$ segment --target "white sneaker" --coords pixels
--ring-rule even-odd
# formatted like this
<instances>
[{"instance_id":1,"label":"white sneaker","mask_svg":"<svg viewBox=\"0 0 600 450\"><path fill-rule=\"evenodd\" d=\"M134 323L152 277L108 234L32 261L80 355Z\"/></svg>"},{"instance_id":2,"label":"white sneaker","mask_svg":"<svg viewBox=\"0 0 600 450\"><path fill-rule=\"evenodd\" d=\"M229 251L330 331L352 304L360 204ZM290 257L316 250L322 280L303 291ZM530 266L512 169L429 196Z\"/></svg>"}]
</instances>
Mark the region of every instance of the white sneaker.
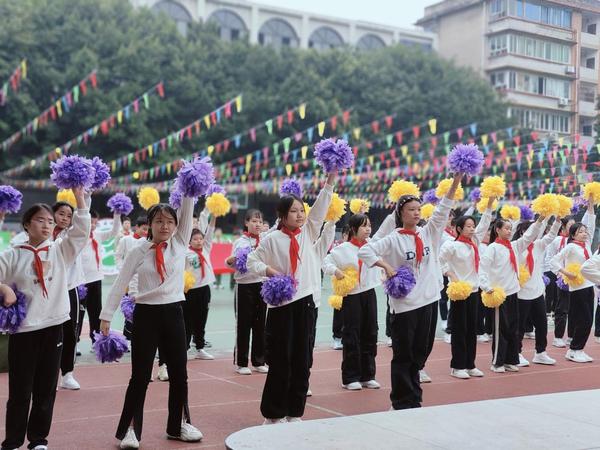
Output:
<instances>
[{"instance_id":1,"label":"white sneaker","mask_svg":"<svg viewBox=\"0 0 600 450\"><path fill-rule=\"evenodd\" d=\"M161 381L168 381L169 379L168 371L167 369L167 365L165 364L161 365L160 365L158 369L157 379Z\"/></svg>"},{"instance_id":2,"label":"white sneaker","mask_svg":"<svg viewBox=\"0 0 600 450\"><path fill-rule=\"evenodd\" d=\"M310 387L307 391L306 396L308 397L312 397L312 395L313 395L311 390Z\"/></svg>"},{"instance_id":3,"label":"white sneaker","mask_svg":"<svg viewBox=\"0 0 600 450\"><path fill-rule=\"evenodd\" d=\"M451 344L451 334L447 333L444 333L444 335L443 339L445 343L450 344Z\"/></svg>"},{"instance_id":4,"label":"white sneaker","mask_svg":"<svg viewBox=\"0 0 600 450\"><path fill-rule=\"evenodd\" d=\"M461 379L468 379L471 377L470 376L467 371L468 370L462 369L453 369L452 367L450 374L453 377Z\"/></svg>"},{"instance_id":5,"label":"white sneaker","mask_svg":"<svg viewBox=\"0 0 600 450\"><path fill-rule=\"evenodd\" d=\"M48 446L44 445L39 445L35 446L33 450L48 450Z\"/></svg>"},{"instance_id":6,"label":"white sneaker","mask_svg":"<svg viewBox=\"0 0 600 450\"><path fill-rule=\"evenodd\" d=\"M252 372L248 367L244 367L238 366L238 367L236 370L237 373L241 375L251 375L252 373Z\"/></svg>"},{"instance_id":7,"label":"white sneaker","mask_svg":"<svg viewBox=\"0 0 600 450\"><path fill-rule=\"evenodd\" d=\"M596 343L600 344L600 336L596 336L594 339Z\"/></svg>"},{"instance_id":8,"label":"white sneaker","mask_svg":"<svg viewBox=\"0 0 600 450\"><path fill-rule=\"evenodd\" d=\"M569 346L571 345L572 339L573 338L569 337L565 340L566 345Z\"/></svg>"},{"instance_id":9,"label":"white sneaker","mask_svg":"<svg viewBox=\"0 0 600 450\"><path fill-rule=\"evenodd\" d=\"M124 438L119 445L120 449L138 449L139 447L139 442L137 438L133 429L134 428L129 428Z\"/></svg>"},{"instance_id":10,"label":"white sneaker","mask_svg":"<svg viewBox=\"0 0 600 450\"><path fill-rule=\"evenodd\" d=\"M505 364L504 367L507 372L519 372L519 368L517 365L509 364Z\"/></svg>"},{"instance_id":11,"label":"white sneaker","mask_svg":"<svg viewBox=\"0 0 600 450\"><path fill-rule=\"evenodd\" d=\"M571 361L579 363L583 363L590 362L584 355L584 352L580 350L568 350L566 353L565 358Z\"/></svg>"},{"instance_id":12,"label":"white sneaker","mask_svg":"<svg viewBox=\"0 0 600 450\"><path fill-rule=\"evenodd\" d=\"M362 390L362 386L361 383L357 382L350 382L352 383L344 384L342 386L343 388L349 390Z\"/></svg>"},{"instance_id":13,"label":"white sneaker","mask_svg":"<svg viewBox=\"0 0 600 450\"><path fill-rule=\"evenodd\" d=\"M392 341L391 337L388 337L386 341L386 345L389 347L392 347Z\"/></svg>"},{"instance_id":14,"label":"white sneaker","mask_svg":"<svg viewBox=\"0 0 600 450\"><path fill-rule=\"evenodd\" d=\"M61 378L60 387L64 389L73 390L78 390L80 389L80 385L75 379L72 372L68 372Z\"/></svg>"},{"instance_id":15,"label":"white sneaker","mask_svg":"<svg viewBox=\"0 0 600 450\"><path fill-rule=\"evenodd\" d=\"M332 348L335 350L342 350L343 348L343 346L341 338L334 338L333 341Z\"/></svg>"},{"instance_id":16,"label":"white sneaker","mask_svg":"<svg viewBox=\"0 0 600 450\"><path fill-rule=\"evenodd\" d=\"M550 365L554 365L556 363L556 359L551 358L545 351L541 353L535 353L534 358L533 356L532 362L536 364Z\"/></svg>"},{"instance_id":17,"label":"white sneaker","mask_svg":"<svg viewBox=\"0 0 600 450\"><path fill-rule=\"evenodd\" d=\"M525 358L524 358L522 354L519 354L519 362L517 366L520 367L527 367L530 365L529 361Z\"/></svg>"},{"instance_id":18,"label":"white sneaker","mask_svg":"<svg viewBox=\"0 0 600 450\"><path fill-rule=\"evenodd\" d=\"M202 440L203 436L199 429L198 429L189 423L183 421L180 430L180 436L173 436L167 435L168 438L185 442L197 442Z\"/></svg>"},{"instance_id":19,"label":"white sneaker","mask_svg":"<svg viewBox=\"0 0 600 450\"><path fill-rule=\"evenodd\" d=\"M524 333L524 339L536 340L535 339L535 332L528 332Z\"/></svg>"},{"instance_id":20,"label":"white sneaker","mask_svg":"<svg viewBox=\"0 0 600 450\"><path fill-rule=\"evenodd\" d=\"M214 358L215 357L208 353L203 349L198 349L195 357L196 359L207 360L213 360Z\"/></svg>"},{"instance_id":21,"label":"white sneaker","mask_svg":"<svg viewBox=\"0 0 600 450\"><path fill-rule=\"evenodd\" d=\"M496 366L492 365L490 368L491 371L497 373L505 373L506 371L505 367L503 366Z\"/></svg>"},{"instance_id":22,"label":"white sneaker","mask_svg":"<svg viewBox=\"0 0 600 450\"><path fill-rule=\"evenodd\" d=\"M288 422L302 422L302 419L299 417L294 417L286 416L285 420Z\"/></svg>"},{"instance_id":23,"label":"white sneaker","mask_svg":"<svg viewBox=\"0 0 600 450\"><path fill-rule=\"evenodd\" d=\"M554 347L561 348L565 348L566 346L566 345L565 341L561 338L554 338L552 344Z\"/></svg>"},{"instance_id":24,"label":"white sneaker","mask_svg":"<svg viewBox=\"0 0 600 450\"><path fill-rule=\"evenodd\" d=\"M485 343L489 342L489 336L486 334L481 334L483 335L478 335L477 340L478 342Z\"/></svg>"},{"instance_id":25,"label":"white sneaker","mask_svg":"<svg viewBox=\"0 0 600 450\"><path fill-rule=\"evenodd\" d=\"M265 418L263 422L263 425L272 425L276 424L285 423L287 422L286 418L275 419L271 419Z\"/></svg>"},{"instance_id":26,"label":"white sneaker","mask_svg":"<svg viewBox=\"0 0 600 450\"><path fill-rule=\"evenodd\" d=\"M582 350L581 351L582 355L587 361L588 362L592 362L595 360L592 357L587 354Z\"/></svg>"},{"instance_id":27,"label":"white sneaker","mask_svg":"<svg viewBox=\"0 0 600 450\"><path fill-rule=\"evenodd\" d=\"M420 370L419 373L419 379L420 383L431 383L432 381L432 380L428 374L423 370Z\"/></svg>"},{"instance_id":28,"label":"white sneaker","mask_svg":"<svg viewBox=\"0 0 600 450\"><path fill-rule=\"evenodd\" d=\"M371 389L378 389L382 386L374 379L373 379L366 382L361 382L361 386L364 388Z\"/></svg>"},{"instance_id":29,"label":"white sneaker","mask_svg":"<svg viewBox=\"0 0 600 450\"><path fill-rule=\"evenodd\" d=\"M472 369L468 369L467 372L471 377L483 377L484 375L484 373L480 370L478 368L474 368Z\"/></svg>"},{"instance_id":30,"label":"white sneaker","mask_svg":"<svg viewBox=\"0 0 600 450\"><path fill-rule=\"evenodd\" d=\"M264 374L268 373L268 366L264 365L260 365L262 366L255 366L254 365L253 370L259 373L263 373Z\"/></svg>"}]
</instances>

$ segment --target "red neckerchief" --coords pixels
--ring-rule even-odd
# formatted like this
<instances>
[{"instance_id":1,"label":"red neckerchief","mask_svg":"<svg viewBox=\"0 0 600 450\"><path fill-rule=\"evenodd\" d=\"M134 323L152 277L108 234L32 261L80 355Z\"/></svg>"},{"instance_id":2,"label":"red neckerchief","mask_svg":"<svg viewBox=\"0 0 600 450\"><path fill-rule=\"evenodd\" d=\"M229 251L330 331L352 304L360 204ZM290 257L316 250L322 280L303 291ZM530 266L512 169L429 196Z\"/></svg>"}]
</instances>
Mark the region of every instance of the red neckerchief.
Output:
<instances>
[{"instance_id":1,"label":"red neckerchief","mask_svg":"<svg viewBox=\"0 0 600 450\"><path fill-rule=\"evenodd\" d=\"M260 236L255 234L252 234L246 231L244 231L243 234L247 237L252 238L256 240L256 246L258 246L260 242Z\"/></svg>"},{"instance_id":2,"label":"red neckerchief","mask_svg":"<svg viewBox=\"0 0 600 450\"><path fill-rule=\"evenodd\" d=\"M143 236L139 234L136 231L133 235L133 238L136 239L141 239Z\"/></svg>"},{"instance_id":3,"label":"red neckerchief","mask_svg":"<svg viewBox=\"0 0 600 450\"><path fill-rule=\"evenodd\" d=\"M297 235L301 232L300 227L293 231L288 229L287 227L283 226L281 229L281 231L290 238L290 242L289 253L292 276L295 276L296 271L299 258L299 244L296 238Z\"/></svg>"},{"instance_id":4,"label":"red neckerchief","mask_svg":"<svg viewBox=\"0 0 600 450\"><path fill-rule=\"evenodd\" d=\"M513 249L511 244L510 241L502 239L496 239L495 242L496 243L505 247L509 251L510 255L510 261L511 265L516 273L518 274L518 268L516 256Z\"/></svg>"},{"instance_id":5,"label":"red neckerchief","mask_svg":"<svg viewBox=\"0 0 600 450\"><path fill-rule=\"evenodd\" d=\"M132 233L128 232L123 232L124 237L125 236L128 236Z\"/></svg>"},{"instance_id":6,"label":"red neckerchief","mask_svg":"<svg viewBox=\"0 0 600 450\"><path fill-rule=\"evenodd\" d=\"M566 244L568 239L568 235L561 235L561 241L559 247L559 251L563 249Z\"/></svg>"},{"instance_id":7,"label":"red neckerchief","mask_svg":"<svg viewBox=\"0 0 600 450\"><path fill-rule=\"evenodd\" d=\"M573 240L572 242L582 248L584 252L585 259L588 260L590 257L589 253L586 247L585 243Z\"/></svg>"},{"instance_id":8,"label":"red neckerchief","mask_svg":"<svg viewBox=\"0 0 600 450\"><path fill-rule=\"evenodd\" d=\"M533 272L534 266L534 257L533 255L534 243L530 243L527 249L528 253L527 254L526 263L530 276Z\"/></svg>"},{"instance_id":9,"label":"red neckerchief","mask_svg":"<svg viewBox=\"0 0 600 450\"><path fill-rule=\"evenodd\" d=\"M451 228L450 227L446 227L445 230L446 233L455 238L457 237L457 235L455 231Z\"/></svg>"},{"instance_id":10,"label":"red neckerchief","mask_svg":"<svg viewBox=\"0 0 600 450\"><path fill-rule=\"evenodd\" d=\"M359 249L366 244L366 241L361 242L356 238L351 238L350 243L357 247ZM361 278L361 274L363 263L362 259L358 259L358 280L360 285Z\"/></svg>"},{"instance_id":11,"label":"red neckerchief","mask_svg":"<svg viewBox=\"0 0 600 450\"><path fill-rule=\"evenodd\" d=\"M201 269L202 279L206 278L205 277L205 264L206 260L202 252L202 249L196 249L190 246L189 249L196 253L199 259L201 265Z\"/></svg>"},{"instance_id":12,"label":"red neckerchief","mask_svg":"<svg viewBox=\"0 0 600 450\"><path fill-rule=\"evenodd\" d=\"M42 290L43 296L47 298L48 294L44 278L43 265L38 253L43 252L43 251L48 252L49 246L38 248L37 249L26 245L22 245L18 247L24 249L31 251L34 255L34 267L36 272L37 278Z\"/></svg>"},{"instance_id":13,"label":"red neckerchief","mask_svg":"<svg viewBox=\"0 0 600 450\"><path fill-rule=\"evenodd\" d=\"M97 267L98 269L100 268L100 264L99 247L98 243L93 236L93 233L90 233L90 237L92 246L95 254L95 258L97 263Z\"/></svg>"},{"instance_id":14,"label":"red neckerchief","mask_svg":"<svg viewBox=\"0 0 600 450\"><path fill-rule=\"evenodd\" d=\"M474 255L474 263L476 271L478 274L479 268L479 251L477 245L470 239L463 236L458 236L457 241L464 243L472 247Z\"/></svg>"},{"instance_id":15,"label":"red neckerchief","mask_svg":"<svg viewBox=\"0 0 600 450\"><path fill-rule=\"evenodd\" d=\"M419 236L417 232L412 231L404 229L398 229L398 233L402 235L406 235L413 236L415 244L416 250L416 256L417 264L420 264L423 258L424 246L423 242Z\"/></svg>"},{"instance_id":16,"label":"red neckerchief","mask_svg":"<svg viewBox=\"0 0 600 450\"><path fill-rule=\"evenodd\" d=\"M55 239L59 236L58 235L64 230L56 226L55 227L53 230L53 240L57 240Z\"/></svg>"},{"instance_id":17,"label":"red neckerchief","mask_svg":"<svg viewBox=\"0 0 600 450\"><path fill-rule=\"evenodd\" d=\"M150 249L155 249L156 253L155 257L155 261L157 272L161 279L161 283L164 282L166 269L165 266L163 250L167 247L167 242L160 242L162 243L152 245Z\"/></svg>"}]
</instances>

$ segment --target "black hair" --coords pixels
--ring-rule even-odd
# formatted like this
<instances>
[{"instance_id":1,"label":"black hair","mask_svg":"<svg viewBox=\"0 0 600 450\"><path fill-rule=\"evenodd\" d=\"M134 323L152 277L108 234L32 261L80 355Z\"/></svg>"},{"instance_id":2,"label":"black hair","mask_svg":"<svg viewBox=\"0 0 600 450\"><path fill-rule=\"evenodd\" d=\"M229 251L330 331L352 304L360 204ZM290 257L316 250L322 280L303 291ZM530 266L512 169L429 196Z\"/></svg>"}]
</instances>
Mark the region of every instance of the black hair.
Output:
<instances>
[{"instance_id":1,"label":"black hair","mask_svg":"<svg viewBox=\"0 0 600 450\"><path fill-rule=\"evenodd\" d=\"M190 240L191 242L191 240L194 236L200 234L204 239L205 234L200 230L197 228L193 228L191 233Z\"/></svg>"},{"instance_id":2,"label":"black hair","mask_svg":"<svg viewBox=\"0 0 600 450\"><path fill-rule=\"evenodd\" d=\"M457 235L455 240L457 240L465 226L468 220L472 220L475 225L476 225L476 221L474 217L469 215L463 215L456 219L453 219L453 226L455 226Z\"/></svg>"},{"instance_id":3,"label":"black hair","mask_svg":"<svg viewBox=\"0 0 600 450\"><path fill-rule=\"evenodd\" d=\"M561 219L561 231L564 231L569 221L575 219L571 216L566 216L562 218Z\"/></svg>"},{"instance_id":4,"label":"black hair","mask_svg":"<svg viewBox=\"0 0 600 450\"><path fill-rule=\"evenodd\" d=\"M49 213L53 217L54 217L52 208L48 204L42 203L38 203L31 206L30 208L26 210L22 217L21 224L26 232L27 230L26 225L28 225L36 214L41 211L45 211Z\"/></svg>"},{"instance_id":5,"label":"black hair","mask_svg":"<svg viewBox=\"0 0 600 450\"><path fill-rule=\"evenodd\" d=\"M99 213L95 210L90 210L90 214L91 218L95 219L99 219Z\"/></svg>"},{"instance_id":6,"label":"black hair","mask_svg":"<svg viewBox=\"0 0 600 450\"><path fill-rule=\"evenodd\" d=\"M70 208L70 209L73 214L74 210L74 209L72 205L66 202L60 201L58 202L56 202L52 207L52 212L55 213L62 207L66 207Z\"/></svg>"},{"instance_id":7,"label":"black hair","mask_svg":"<svg viewBox=\"0 0 600 450\"><path fill-rule=\"evenodd\" d=\"M199 217L200 216L196 213L193 213L193 217L194 219L198 219Z\"/></svg>"},{"instance_id":8,"label":"black hair","mask_svg":"<svg viewBox=\"0 0 600 450\"><path fill-rule=\"evenodd\" d=\"M247 227L245 223L255 218L257 218L263 220L263 216L261 212L257 209L248 209L245 214L243 230L248 231Z\"/></svg>"},{"instance_id":9,"label":"black hair","mask_svg":"<svg viewBox=\"0 0 600 450\"><path fill-rule=\"evenodd\" d=\"M151 225L155 217L160 213L171 215L174 220L176 225L178 224L177 215L176 211L169 205L164 203L160 203L152 206L148 211L147 219L148 221L148 225ZM150 226L148 231L147 238L149 241L153 240L152 230Z\"/></svg>"},{"instance_id":10,"label":"black hair","mask_svg":"<svg viewBox=\"0 0 600 450\"><path fill-rule=\"evenodd\" d=\"M533 223L533 221L523 221L518 224L514 234L513 237L513 241L514 241L522 237L523 235L529 228Z\"/></svg>"},{"instance_id":11,"label":"black hair","mask_svg":"<svg viewBox=\"0 0 600 450\"><path fill-rule=\"evenodd\" d=\"M568 241L569 243L573 241L574 241L575 234L579 231L579 229L583 227L587 229L586 225L580 222L578 222L574 224L569 228L569 234Z\"/></svg>"},{"instance_id":12,"label":"black hair","mask_svg":"<svg viewBox=\"0 0 600 450\"><path fill-rule=\"evenodd\" d=\"M145 216L139 216L136 220L136 227L147 225L148 225L148 218Z\"/></svg>"},{"instance_id":13,"label":"black hair","mask_svg":"<svg viewBox=\"0 0 600 450\"><path fill-rule=\"evenodd\" d=\"M369 217L365 214L362 214L353 214L350 218L348 222L348 236L347 240L350 241L358 233L358 229L362 226L366 225L369 221Z\"/></svg>"},{"instance_id":14,"label":"black hair","mask_svg":"<svg viewBox=\"0 0 600 450\"><path fill-rule=\"evenodd\" d=\"M501 229L505 224L510 223L509 221L501 218L497 218L492 224L492 227L490 233L490 238L489 242L490 244L494 242L498 237L498 235L497 230Z\"/></svg>"},{"instance_id":15,"label":"black hair","mask_svg":"<svg viewBox=\"0 0 600 450\"><path fill-rule=\"evenodd\" d=\"M420 205L421 200L418 196L410 195L403 195L398 199L395 210L395 220L397 228L403 227L403 224L401 216L402 210L406 203L413 201L417 201Z\"/></svg>"},{"instance_id":16,"label":"black hair","mask_svg":"<svg viewBox=\"0 0 600 450\"><path fill-rule=\"evenodd\" d=\"M297 196L293 195L286 195L281 197L277 205L277 210L276 208L277 215L279 219L279 223L278 228L283 227L283 221L287 216L294 202L294 201L298 201L303 206L303 200Z\"/></svg>"},{"instance_id":17,"label":"black hair","mask_svg":"<svg viewBox=\"0 0 600 450\"><path fill-rule=\"evenodd\" d=\"M132 221L130 217L126 216L122 216L121 219L121 223L125 223L123 222L128 221L131 223Z\"/></svg>"},{"instance_id":18,"label":"black hair","mask_svg":"<svg viewBox=\"0 0 600 450\"><path fill-rule=\"evenodd\" d=\"M343 226L342 231L341 230L342 235L345 234L349 234L350 230L350 226L347 224Z\"/></svg>"}]
</instances>

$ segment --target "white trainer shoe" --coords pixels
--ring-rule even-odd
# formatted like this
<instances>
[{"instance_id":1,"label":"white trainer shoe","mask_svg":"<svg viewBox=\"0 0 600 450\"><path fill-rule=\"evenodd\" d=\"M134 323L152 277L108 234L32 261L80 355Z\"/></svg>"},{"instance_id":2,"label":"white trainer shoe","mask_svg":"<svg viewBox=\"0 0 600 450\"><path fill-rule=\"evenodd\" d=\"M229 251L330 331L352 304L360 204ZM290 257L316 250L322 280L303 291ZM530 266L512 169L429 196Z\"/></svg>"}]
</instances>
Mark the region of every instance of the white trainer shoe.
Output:
<instances>
[{"instance_id":1,"label":"white trainer shoe","mask_svg":"<svg viewBox=\"0 0 600 450\"><path fill-rule=\"evenodd\" d=\"M581 351L582 355L587 361L588 362L592 362L595 360L592 357L587 354L582 350Z\"/></svg>"},{"instance_id":2,"label":"white trainer shoe","mask_svg":"<svg viewBox=\"0 0 600 450\"><path fill-rule=\"evenodd\" d=\"M477 341L482 343L486 343L489 342L490 339L488 335L487 334L477 335Z\"/></svg>"},{"instance_id":3,"label":"white trainer shoe","mask_svg":"<svg viewBox=\"0 0 600 450\"><path fill-rule=\"evenodd\" d=\"M419 373L419 379L420 383L431 383L432 381L431 377L424 371L426 370L420 370Z\"/></svg>"},{"instance_id":4,"label":"white trainer shoe","mask_svg":"<svg viewBox=\"0 0 600 450\"><path fill-rule=\"evenodd\" d=\"M378 389L382 386L374 379L373 379L366 382L361 382L361 386L364 388L371 389Z\"/></svg>"},{"instance_id":5,"label":"white trainer shoe","mask_svg":"<svg viewBox=\"0 0 600 450\"><path fill-rule=\"evenodd\" d=\"M565 344L568 346L570 346L572 341L572 338L571 337L567 337L566 341L565 339Z\"/></svg>"},{"instance_id":6,"label":"white trainer shoe","mask_svg":"<svg viewBox=\"0 0 600 450\"><path fill-rule=\"evenodd\" d=\"M520 367L528 367L530 364L528 360L521 354L519 354L519 362L517 366Z\"/></svg>"},{"instance_id":7,"label":"white trainer shoe","mask_svg":"<svg viewBox=\"0 0 600 450\"><path fill-rule=\"evenodd\" d=\"M343 346L341 338L334 338L333 341L332 348L335 350L342 350L343 348Z\"/></svg>"},{"instance_id":8,"label":"white trainer shoe","mask_svg":"<svg viewBox=\"0 0 600 450\"><path fill-rule=\"evenodd\" d=\"M268 366L264 365L260 365L262 366L255 366L254 365L253 370L259 373L263 373L264 374L268 373Z\"/></svg>"},{"instance_id":9,"label":"white trainer shoe","mask_svg":"<svg viewBox=\"0 0 600 450\"><path fill-rule=\"evenodd\" d=\"M283 423L287 423L287 422L286 418L272 419L265 418L262 425L273 425Z\"/></svg>"},{"instance_id":10,"label":"white trainer shoe","mask_svg":"<svg viewBox=\"0 0 600 450\"><path fill-rule=\"evenodd\" d=\"M312 397L313 393L312 395L312 392L310 388L307 390L306 397Z\"/></svg>"},{"instance_id":11,"label":"white trainer shoe","mask_svg":"<svg viewBox=\"0 0 600 450\"><path fill-rule=\"evenodd\" d=\"M565 355L565 358L571 361L579 363L583 363L590 362L584 355L585 355L583 351L579 350L568 350Z\"/></svg>"},{"instance_id":12,"label":"white trainer shoe","mask_svg":"<svg viewBox=\"0 0 600 450\"><path fill-rule=\"evenodd\" d=\"M161 381L168 381L169 379L168 371L167 369L167 365L165 364L161 365L160 365L158 369L157 379Z\"/></svg>"},{"instance_id":13,"label":"white trainer shoe","mask_svg":"<svg viewBox=\"0 0 600 450\"><path fill-rule=\"evenodd\" d=\"M119 445L120 449L138 449L139 447L139 442L137 438L133 429L134 428L129 428L124 438Z\"/></svg>"},{"instance_id":14,"label":"white trainer shoe","mask_svg":"<svg viewBox=\"0 0 600 450\"><path fill-rule=\"evenodd\" d=\"M443 339L445 343L450 344L451 344L451 334L447 333L444 333L444 335Z\"/></svg>"},{"instance_id":15,"label":"white trainer shoe","mask_svg":"<svg viewBox=\"0 0 600 450\"><path fill-rule=\"evenodd\" d=\"M352 383L344 384L342 386L343 388L349 390L362 390L362 386L361 383L357 382L350 382Z\"/></svg>"},{"instance_id":16,"label":"white trainer shoe","mask_svg":"<svg viewBox=\"0 0 600 450\"><path fill-rule=\"evenodd\" d=\"M60 387L63 389L74 390L78 390L80 389L80 385L77 381L73 376L73 372L68 372L61 378Z\"/></svg>"},{"instance_id":17,"label":"white trainer shoe","mask_svg":"<svg viewBox=\"0 0 600 450\"><path fill-rule=\"evenodd\" d=\"M554 338L552 344L555 347L560 348L564 348L567 346L565 342L562 338Z\"/></svg>"},{"instance_id":18,"label":"white trainer shoe","mask_svg":"<svg viewBox=\"0 0 600 450\"><path fill-rule=\"evenodd\" d=\"M503 366L496 366L492 365L490 368L491 371L497 373L505 373L506 371L505 367Z\"/></svg>"},{"instance_id":19,"label":"white trainer shoe","mask_svg":"<svg viewBox=\"0 0 600 450\"><path fill-rule=\"evenodd\" d=\"M535 332L528 332L524 333L524 339L536 340L535 339Z\"/></svg>"},{"instance_id":20,"label":"white trainer shoe","mask_svg":"<svg viewBox=\"0 0 600 450\"><path fill-rule=\"evenodd\" d=\"M480 370L478 368L474 368L472 369L468 369L467 372L468 373L470 377L484 377L484 373Z\"/></svg>"},{"instance_id":21,"label":"white trainer shoe","mask_svg":"<svg viewBox=\"0 0 600 450\"><path fill-rule=\"evenodd\" d=\"M289 423L292 422L302 422L302 419L299 417L294 417L286 416L285 420Z\"/></svg>"},{"instance_id":22,"label":"white trainer shoe","mask_svg":"<svg viewBox=\"0 0 600 450\"><path fill-rule=\"evenodd\" d=\"M48 446L44 445L39 445L35 446L33 450L48 450Z\"/></svg>"},{"instance_id":23,"label":"white trainer shoe","mask_svg":"<svg viewBox=\"0 0 600 450\"><path fill-rule=\"evenodd\" d=\"M167 435L168 438L185 442L198 442L202 440L203 436L199 429L198 429L189 423L185 422L182 422L180 430L180 436L173 436Z\"/></svg>"},{"instance_id":24,"label":"white trainer shoe","mask_svg":"<svg viewBox=\"0 0 600 450\"><path fill-rule=\"evenodd\" d=\"M214 356L213 356L207 352L203 349L198 349L195 357L196 359L207 360L214 360Z\"/></svg>"},{"instance_id":25,"label":"white trainer shoe","mask_svg":"<svg viewBox=\"0 0 600 450\"><path fill-rule=\"evenodd\" d=\"M386 341L386 345L389 347L392 347L392 341L391 337L388 337Z\"/></svg>"},{"instance_id":26,"label":"white trainer shoe","mask_svg":"<svg viewBox=\"0 0 600 450\"><path fill-rule=\"evenodd\" d=\"M464 369L456 369L452 368L450 374L453 377L461 379L469 379L470 377L469 373Z\"/></svg>"},{"instance_id":27,"label":"white trainer shoe","mask_svg":"<svg viewBox=\"0 0 600 450\"><path fill-rule=\"evenodd\" d=\"M532 362L536 364L550 365L554 365L556 363L556 359L551 358L545 351L541 353L535 353L534 358L533 356Z\"/></svg>"},{"instance_id":28,"label":"white trainer shoe","mask_svg":"<svg viewBox=\"0 0 600 450\"><path fill-rule=\"evenodd\" d=\"M252 371L247 367L238 366L238 367L236 370L237 373L241 375L251 375L252 373Z\"/></svg>"},{"instance_id":29,"label":"white trainer shoe","mask_svg":"<svg viewBox=\"0 0 600 450\"><path fill-rule=\"evenodd\" d=\"M506 371L509 372L519 372L519 368L517 365L509 364L505 364L504 366Z\"/></svg>"}]
</instances>

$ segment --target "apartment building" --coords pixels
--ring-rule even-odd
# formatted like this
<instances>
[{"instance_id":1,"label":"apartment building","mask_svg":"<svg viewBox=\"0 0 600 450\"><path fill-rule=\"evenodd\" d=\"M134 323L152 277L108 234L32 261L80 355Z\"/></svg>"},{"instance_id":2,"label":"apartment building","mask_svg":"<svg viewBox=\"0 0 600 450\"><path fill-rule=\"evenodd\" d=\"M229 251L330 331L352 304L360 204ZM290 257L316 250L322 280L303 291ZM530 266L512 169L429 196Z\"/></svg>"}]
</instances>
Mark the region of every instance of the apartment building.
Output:
<instances>
[{"instance_id":1,"label":"apartment building","mask_svg":"<svg viewBox=\"0 0 600 450\"><path fill-rule=\"evenodd\" d=\"M597 98L599 85L600 15L600 0L445 0L425 8L424 17L416 23L426 30L437 34L439 54L476 70L505 96L509 104L509 116L516 118L521 126L529 127L556 138L580 136L581 142L589 144L595 140L594 124L597 114Z\"/></svg>"}]
</instances>

